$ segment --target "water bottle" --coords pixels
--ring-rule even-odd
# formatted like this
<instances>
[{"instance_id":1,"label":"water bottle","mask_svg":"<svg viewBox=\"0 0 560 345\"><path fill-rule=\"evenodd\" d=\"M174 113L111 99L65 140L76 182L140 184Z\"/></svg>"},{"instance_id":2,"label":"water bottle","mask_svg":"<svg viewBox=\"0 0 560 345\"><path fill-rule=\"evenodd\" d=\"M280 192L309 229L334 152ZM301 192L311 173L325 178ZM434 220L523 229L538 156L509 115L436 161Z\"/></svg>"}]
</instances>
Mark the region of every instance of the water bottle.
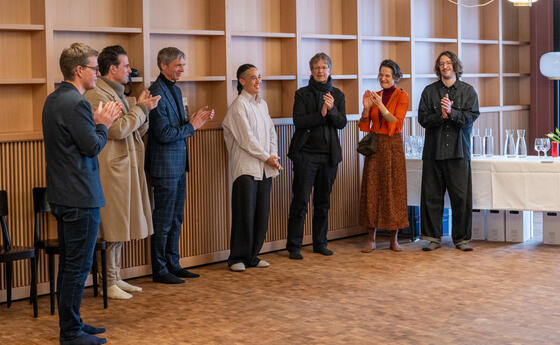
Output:
<instances>
[{"instance_id":1,"label":"water bottle","mask_svg":"<svg viewBox=\"0 0 560 345\"><path fill-rule=\"evenodd\" d=\"M517 132L516 153L517 157L522 158L528 157L527 156L527 148L525 138L525 130L523 129L518 129Z\"/></svg>"},{"instance_id":2,"label":"water bottle","mask_svg":"<svg viewBox=\"0 0 560 345\"><path fill-rule=\"evenodd\" d=\"M485 131L485 136L483 142L483 146L484 156L488 157L492 157L494 153L494 139L492 135L492 128L486 128Z\"/></svg>"},{"instance_id":3,"label":"water bottle","mask_svg":"<svg viewBox=\"0 0 560 345\"><path fill-rule=\"evenodd\" d=\"M482 141L480 136L480 132L478 128L473 128L472 131L471 142L472 152L472 156L474 157L478 157L482 155Z\"/></svg>"},{"instance_id":4,"label":"water bottle","mask_svg":"<svg viewBox=\"0 0 560 345\"><path fill-rule=\"evenodd\" d=\"M513 136L514 130L506 130L506 137L504 145L505 155L505 156L509 158L513 158L516 157L516 147Z\"/></svg>"}]
</instances>

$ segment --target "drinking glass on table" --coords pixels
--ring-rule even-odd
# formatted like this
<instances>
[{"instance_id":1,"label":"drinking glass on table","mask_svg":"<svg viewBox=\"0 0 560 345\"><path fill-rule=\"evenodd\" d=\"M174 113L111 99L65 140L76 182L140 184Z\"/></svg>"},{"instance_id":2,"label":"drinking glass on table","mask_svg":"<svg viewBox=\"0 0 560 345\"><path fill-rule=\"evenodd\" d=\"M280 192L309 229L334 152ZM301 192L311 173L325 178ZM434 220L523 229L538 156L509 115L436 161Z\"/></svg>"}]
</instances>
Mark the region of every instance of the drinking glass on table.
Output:
<instances>
[{"instance_id":1,"label":"drinking glass on table","mask_svg":"<svg viewBox=\"0 0 560 345\"><path fill-rule=\"evenodd\" d=\"M542 138L542 143L541 148L544 153L544 157L546 158L547 156L547 152L550 148L550 139L548 138Z\"/></svg>"},{"instance_id":2,"label":"drinking glass on table","mask_svg":"<svg viewBox=\"0 0 560 345\"><path fill-rule=\"evenodd\" d=\"M535 151L537 151L537 156L540 157L540 152L542 148L542 138L535 138L534 147Z\"/></svg>"}]
</instances>

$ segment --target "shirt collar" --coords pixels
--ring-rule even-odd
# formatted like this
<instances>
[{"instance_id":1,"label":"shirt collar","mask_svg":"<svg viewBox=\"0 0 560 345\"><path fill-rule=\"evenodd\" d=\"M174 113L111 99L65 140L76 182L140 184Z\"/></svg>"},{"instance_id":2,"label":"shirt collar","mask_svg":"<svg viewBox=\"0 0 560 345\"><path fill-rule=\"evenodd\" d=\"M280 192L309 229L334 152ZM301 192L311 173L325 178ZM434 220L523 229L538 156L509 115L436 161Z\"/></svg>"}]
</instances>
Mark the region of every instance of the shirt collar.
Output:
<instances>
[{"instance_id":1,"label":"shirt collar","mask_svg":"<svg viewBox=\"0 0 560 345\"><path fill-rule=\"evenodd\" d=\"M459 83L460 81L458 77L455 82L452 86L448 87L445 85L441 79L439 81L441 85L441 87L449 89L456 89L459 85Z\"/></svg>"},{"instance_id":2,"label":"shirt collar","mask_svg":"<svg viewBox=\"0 0 560 345\"><path fill-rule=\"evenodd\" d=\"M256 96L254 96L244 90L243 89L240 95L241 96L247 100L254 103L260 103L260 102L262 98L258 93Z\"/></svg>"}]
</instances>

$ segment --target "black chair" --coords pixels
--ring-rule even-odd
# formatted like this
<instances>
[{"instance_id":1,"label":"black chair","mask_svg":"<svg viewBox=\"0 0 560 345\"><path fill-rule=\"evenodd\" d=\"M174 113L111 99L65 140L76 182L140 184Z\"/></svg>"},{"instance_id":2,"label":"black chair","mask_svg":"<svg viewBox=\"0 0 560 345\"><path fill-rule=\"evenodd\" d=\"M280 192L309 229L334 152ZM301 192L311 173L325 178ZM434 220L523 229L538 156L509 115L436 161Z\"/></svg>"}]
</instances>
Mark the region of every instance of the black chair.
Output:
<instances>
[{"instance_id":1,"label":"black chair","mask_svg":"<svg viewBox=\"0 0 560 345\"><path fill-rule=\"evenodd\" d=\"M33 188L33 194L35 218L34 229L35 248L38 250L43 249L48 258L48 271L50 287L49 291L50 293L51 314L54 314L55 308L55 279L54 275L55 271L55 263L54 256L60 253L59 243L57 239L53 239L41 240L41 215L47 213L51 212L50 206L47 200L46 193L46 188ZM94 292L94 296L98 296L97 265L97 251L100 251L102 264L102 283L104 308L108 307L107 294L107 276L106 253L106 241L98 239L96 243L93 258L92 273Z\"/></svg>"},{"instance_id":2,"label":"black chair","mask_svg":"<svg viewBox=\"0 0 560 345\"><path fill-rule=\"evenodd\" d=\"M7 307L11 307L12 289L12 284L13 262L20 260L30 259L31 278L30 299L33 305L34 318L38 316L37 295L37 265L35 248L31 247L16 246L12 246L11 243L7 225L5 218L8 214L8 209L7 192L3 190L0 193L0 222L2 230L3 245L0 249L0 263L5 262L5 269L7 297Z\"/></svg>"}]
</instances>

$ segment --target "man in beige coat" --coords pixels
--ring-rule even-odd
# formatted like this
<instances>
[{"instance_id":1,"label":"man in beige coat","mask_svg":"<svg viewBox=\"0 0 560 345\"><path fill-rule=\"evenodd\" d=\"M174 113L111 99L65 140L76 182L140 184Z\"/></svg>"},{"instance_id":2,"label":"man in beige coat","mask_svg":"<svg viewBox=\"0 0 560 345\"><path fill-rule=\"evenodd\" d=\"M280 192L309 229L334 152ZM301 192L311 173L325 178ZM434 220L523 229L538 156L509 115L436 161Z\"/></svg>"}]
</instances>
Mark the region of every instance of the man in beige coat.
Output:
<instances>
[{"instance_id":1,"label":"man in beige coat","mask_svg":"<svg viewBox=\"0 0 560 345\"><path fill-rule=\"evenodd\" d=\"M160 96L152 97L147 89L142 92L137 101L133 97L130 102L124 94L125 85L129 79L130 68L126 51L120 46L110 46L103 49L98 58L100 77L95 88L86 92L85 97L93 107L101 102L116 101L122 105L122 115L114 121L108 132L108 142L98 157L101 183L107 204L101 211L100 235L108 242L107 253L107 263L108 297L115 299L128 299L133 296L128 292L137 292L143 289L124 282L120 276L121 256L123 242L145 238L153 233L152 215L148 189L144 167L145 147L142 137L148 130L148 112L157 106Z\"/></svg>"}]
</instances>

